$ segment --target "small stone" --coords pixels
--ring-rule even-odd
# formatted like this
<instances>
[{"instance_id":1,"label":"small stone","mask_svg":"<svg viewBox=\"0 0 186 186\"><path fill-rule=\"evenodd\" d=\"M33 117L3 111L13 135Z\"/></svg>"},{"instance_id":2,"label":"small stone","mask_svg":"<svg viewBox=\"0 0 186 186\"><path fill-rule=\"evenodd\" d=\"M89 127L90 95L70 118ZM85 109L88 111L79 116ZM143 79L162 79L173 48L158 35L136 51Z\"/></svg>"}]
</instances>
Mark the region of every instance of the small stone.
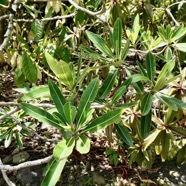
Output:
<instances>
[{"instance_id":1,"label":"small stone","mask_svg":"<svg viewBox=\"0 0 186 186\"><path fill-rule=\"evenodd\" d=\"M12 163L12 156L10 155L5 157L4 157L2 161L3 161L3 164L7 164Z\"/></svg>"},{"instance_id":2,"label":"small stone","mask_svg":"<svg viewBox=\"0 0 186 186\"><path fill-rule=\"evenodd\" d=\"M170 171L169 174L174 177L179 177L180 176L178 172L176 171Z\"/></svg>"},{"instance_id":3,"label":"small stone","mask_svg":"<svg viewBox=\"0 0 186 186\"><path fill-rule=\"evenodd\" d=\"M14 164L18 164L24 162L29 159L30 155L25 151L21 152L13 156L13 162Z\"/></svg>"},{"instance_id":4,"label":"small stone","mask_svg":"<svg viewBox=\"0 0 186 186\"><path fill-rule=\"evenodd\" d=\"M97 173L95 172L93 172L93 182L96 184L101 185L105 185L105 178Z\"/></svg>"}]
</instances>

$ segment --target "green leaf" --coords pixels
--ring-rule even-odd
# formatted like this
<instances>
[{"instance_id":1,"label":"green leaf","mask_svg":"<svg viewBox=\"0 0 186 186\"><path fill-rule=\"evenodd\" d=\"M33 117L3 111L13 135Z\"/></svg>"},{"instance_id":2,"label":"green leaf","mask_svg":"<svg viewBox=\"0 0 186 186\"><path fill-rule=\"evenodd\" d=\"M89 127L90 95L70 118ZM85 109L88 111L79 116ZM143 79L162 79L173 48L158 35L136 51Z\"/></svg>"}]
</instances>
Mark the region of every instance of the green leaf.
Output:
<instances>
[{"instance_id":1,"label":"green leaf","mask_svg":"<svg viewBox=\"0 0 186 186\"><path fill-rule=\"evenodd\" d=\"M57 77L58 77L62 84L66 85L69 89L72 89L74 82L74 74L70 67L70 64L67 63L61 60L58 63L50 54L46 53L45 54L45 55L47 62L49 65L51 69Z\"/></svg>"},{"instance_id":2,"label":"green leaf","mask_svg":"<svg viewBox=\"0 0 186 186\"><path fill-rule=\"evenodd\" d=\"M72 106L70 102L66 102L68 103L65 103L64 108L64 114L69 124L73 125L74 120L76 115L76 107Z\"/></svg>"},{"instance_id":3,"label":"green leaf","mask_svg":"<svg viewBox=\"0 0 186 186\"><path fill-rule=\"evenodd\" d=\"M77 125L81 125L85 122L87 117L87 113L88 113L90 109L90 105L93 100L94 100L98 91L99 82L98 78L94 78L96 79L92 80L90 84L88 85L81 98L80 101L78 108L77 115Z\"/></svg>"},{"instance_id":4,"label":"green leaf","mask_svg":"<svg viewBox=\"0 0 186 186\"><path fill-rule=\"evenodd\" d=\"M121 104L115 105L113 108L119 109L117 108L122 109L134 106L138 103L136 102L129 102L131 103Z\"/></svg>"},{"instance_id":5,"label":"green leaf","mask_svg":"<svg viewBox=\"0 0 186 186\"><path fill-rule=\"evenodd\" d=\"M89 53L85 55L87 56L94 59L98 59L103 61L107 61L107 59L106 58L102 56L98 53L91 49L87 47L83 46L82 48L85 52Z\"/></svg>"},{"instance_id":6,"label":"green leaf","mask_svg":"<svg viewBox=\"0 0 186 186\"><path fill-rule=\"evenodd\" d=\"M104 128L116 122L120 119L120 115L121 115L123 111L121 110L113 110L115 111L111 111L99 117L94 120L83 129L82 133L87 132L94 132Z\"/></svg>"},{"instance_id":7,"label":"green leaf","mask_svg":"<svg viewBox=\"0 0 186 186\"><path fill-rule=\"evenodd\" d=\"M175 65L175 60L173 60L171 61L166 63L163 67L159 75L158 76L154 89L156 91L160 90L162 88L167 84L167 80L169 76L170 76L173 69Z\"/></svg>"},{"instance_id":8,"label":"green leaf","mask_svg":"<svg viewBox=\"0 0 186 186\"><path fill-rule=\"evenodd\" d=\"M85 154L89 152L90 150L90 139L87 137L83 135L79 136L79 137L76 143L76 150L82 154Z\"/></svg>"},{"instance_id":9,"label":"green leaf","mask_svg":"<svg viewBox=\"0 0 186 186\"><path fill-rule=\"evenodd\" d=\"M75 138L73 137L69 139L65 139L58 143L55 147L53 151L53 154L55 158L59 161L67 158L72 152L75 145Z\"/></svg>"},{"instance_id":10,"label":"green leaf","mask_svg":"<svg viewBox=\"0 0 186 186\"><path fill-rule=\"evenodd\" d=\"M143 116L148 114L151 109L152 103L152 97L151 93L147 93L143 98L141 102L141 113Z\"/></svg>"},{"instance_id":11,"label":"green leaf","mask_svg":"<svg viewBox=\"0 0 186 186\"><path fill-rule=\"evenodd\" d=\"M21 101L30 101L34 99L41 98L39 99L45 98L49 98L50 96L50 94L48 86L36 86L38 87L34 87L30 89L28 93L24 94L21 98Z\"/></svg>"},{"instance_id":12,"label":"green leaf","mask_svg":"<svg viewBox=\"0 0 186 186\"><path fill-rule=\"evenodd\" d=\"M146 81L144 82L149 81L151 80L147 77L141 74L133 74L135 75L131 75L130 78L132 78L132 83L135 83L141 81Z\"/></svg>"},{"instance_id":13,"label":"green leaf","mask_svg":"<svg viewBox=\"0 0 186 186\"><path fill-rule=\"evenodd\" d=\"M152 53L149 52L146 56L146 62L147 72L148 78L152 81L154 81L154 79L156 72L156 64L154 56L153 57Z\"/></svg>"},{"instance_id":14,"label":"green leaf","mask_svg":"<svg viewBox=\"0 0 186 186\"><path fill-rule=\"evenodd\" d=\"M144 68L142 64L141 63L137 61L137 64L141 72L144 76L148 77L147 73Z\"/></svg>"},{"instance_id":15,"label":"green leaf","mask_svg":"<svg viewBox=\"0 0 186 186\"><path fill-rule=\"evenodd\" d=\"M182 109L186 110L186 103L181 100L178 99L173 97L168 96L167 98L172 102L177 105L180 109Z\"/></svg>"},{"instance_id":16,"label":"green leaf","mask_svg":"<svg viewBox=\"0 0 186 186\"><path fill-rule=\"evenodd\" d=\"M186 28L182 26L181 26L177 28L172 36L171 41L172 42L173 42L179 39L186 34Z\"/></svg>"},{"instance_id":17,"label":"green leaf","mask_svg":"<svg viewBox=\"0 0 186 186\"><path fill-rule=\"evenodd\" d=\"M26 103L21 103L20 106L24 111L34 118L35 118L42 122L55 127L59 129L61 129L62 128L59 123L51 114L44 110L31 105Z\"/></svg>"},{"instance_id":18,"label":"green leaf","mask_svg":"<svg viewBox=\"0 0 186 186\"><path fill-rule=\"evenodd\" d=\"M128 129L124 125L116 124L115 123L115 127L117 131L117 132L121 138L127 145L132 146L133 145L133 141L130 134Z\"/></svg>"},{"instance_id":19,"label":"green leaf","mask_svg":"<svg viewBox=\"0 0 186 186\"><path fill-rule=\"evenodd\" d=\"M150 109L149 113L145 114L147 115L141 116L141 134L143 138L146 138L149 134L151 129L151 125L152 113Z\"/></svg>"},{"instance_id":20,"label":"green leaf","mask_svg":"<svg viewBox=\"0 0 186 186\"><path fill-rule=\"evenodd\" d=\"M130 45L130 41L128 39L127 42L126 42L121 55L121 59L123 62L126 58L129 50Z\"/></svg>"},{"instance_id":21,"label":"green leaf","mask_svg":"<svg viewBox=\"0 0 186 186\"><path fill-rule=\"evenodd\" d=\"M123 96L131 82L133 81L131 80L133 79L129 78L125 81L124 82L117 90L114 94L113 98L112 99L112 103L116 102L118 100Z\"/></svg>"},{"instance_id":22,"label":"green leaf","mask_svg":"<svg viewBox=\"0 0 186 186\"><path fill-rule=\"evenodd\" d=\"M37 70L36 66L31 59L26 53L27 52L24 52L22 58L22 64L23 72L25 76L29 81L31 83L35 83L37 80Z\"/></svg>"},{"instance_id":23,"label":"green leaf","mask_svg":"<svg viewBox=\"0 0 186 186\"><path fill-rule=\"evenodd\" d=\"M176 43L178 44L174 44L174 45L179 51L186 52L186 43Z\"/></svg>"},{"instance_id":24,"label":"green leaf","mask_svg":"<svg viewBox=\"0 0 186 186\"><path fill-rule=\"evenodd\" d=\"M163 94L155 94L158 99L163 103L172 109L172 110L177 111L178 109L177 105L173 102L170 100L171 99L167 97L162 95Z\"/></svg>"},{"instance_id":25,"label":"green leaf","mask_svg":"<svg viewBox=\"0 0 186 186\"><path fill-rule=\"evenodd\" d=\"M63 95L62 95L60 90L56 84L51 80L49 80L48 83L51 96L57 109L59 113L63 112L63 107L66 102L66 101Z\"/></svg>"},{"instance_id":26,"label":"green leaf","mask_svg":"<svg viewBox=\"0 0 186 186\"><path fill-rule=\"evenodd\" d=\"M16 139L19 149L22 149L23 147L23 142L21 136L19 132L16 132Z\"/></svg>"},{"instance_id":27,"label":"green leaf","mask_svg":"<svg viewBox=\"0 0 186 186\"><path fill-rule=\"evenodd\" d=\"M146 137L143 144L144 152L149 146L150 145L151 145L157 137L161 131L160 129L156 128L150 135L148 135L147 139Z\"/></svg>"},{"instance_id":28,"label":"green leaf","mask_svg":"<svg viewBox=\"0 0 186 186\"><path fill-rule=\"evenodd\" d=\"M31 28L32 32L34 33L34 40L38 40L42 38L43 32L43 26L42 22L41 22L37 20L33 22L32 21Z\"/></svg>"},{"instance_id":29,"label":"green leaf","mask_svg":"<svg viewBox=\"0 0 186 186\"><path fill-rule=\"evenodd\" d=\"M120 18L118 18L115 23L114 25L113 34L113 42L116 55L118 58L120 55L121 48L122 36L122 24Z\"/></svg>"},{"instance_id":30,"label":"green leaf","mask_svg":"<svg viewBox=\"0 0 186 186\"><path fill-rule=\"evenodd\" d=\"M99 99L103 99L108 96L109 92L110 93L115 82L116 76L118 71L117 70L112 74L111 74L107 77L103 83L101 88L99 89L98 94Z\"/></svg>"},{"instance_id":31,"label":"green leaf","mask_svg":"<svg viewBox=\"0 0 186 186\"><path fill-rule=\"evenodd\" d=\"M100 36L89 31L86 31L86 33L89 39L92 41L96 48L106 55L113 59L114 59L114 56L112 52L109 47L105 41L106 40L103 40Z\"/></svg>"},{"instance_id":32,"label":"green leaf","mask_svg":"<svg viewBox=\"0 0 186 186\"><path fill-rule=\"evenodd\" d=\"M48 185L52 186L55 186L60 177L62 171L66 163L67 159L64 159L60 161L56 161L53 157L52 159L48 164L48 169L46 173L46 175L42 182L41 186L48 186L46 185L50 186Z\"/></svg>"}]
</instances>

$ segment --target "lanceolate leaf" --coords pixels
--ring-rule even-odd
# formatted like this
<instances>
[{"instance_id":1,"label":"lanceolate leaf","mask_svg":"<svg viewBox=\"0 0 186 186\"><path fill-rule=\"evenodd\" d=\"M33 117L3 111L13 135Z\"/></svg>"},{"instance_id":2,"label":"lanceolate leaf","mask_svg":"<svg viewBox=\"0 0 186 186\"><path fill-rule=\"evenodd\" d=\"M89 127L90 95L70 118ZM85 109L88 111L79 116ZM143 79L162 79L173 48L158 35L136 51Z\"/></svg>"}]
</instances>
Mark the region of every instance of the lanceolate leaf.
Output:
<instances>
[{"instance_id":1,"label":"lanceolate leaf","mask_svg":"<svg viewBox=\"0 0 186 186\"><path fill-rule=\"evenodd\" d=\"M146 62L147 72L148 78L152 81L154 81L154 79L156 72L156 63L153 55L151 55L153 54L149 52L146 56Z\"/></svg>"},{"instance_id":2,"label":"lanceolate leaf","mask_svg":"<svg viewBox=\"0 0 186 186\"><path fill-rule=\"evenodd\" d=\"M186 52L186 43L179 43L175 44L175 46L179 51Z\"/></svg>"},{"instance_id":3,"label":"lanceolate leaf","mask_svg":"<svg viewBox=\"0 0 186 186\"><path fill-rule=\"evenodd\" d=\"M99 99L104 99L111 91L115 81L117 73L117 71L113 72L115 73L109 75L103 83L101 88L99 89L98 93Z\"/></svg>"},{"instance_id":4,"label":"lanceolate leaf","mask_svg":"<svg viewBox=\"0 0 186 186\"><path fill-rule=\"evenodd\" d=\"M141 104L141 113L143 116L147 114L148 114L151 109L152 101L152 97L151 93L147 93L143 98Z\"/></svg>"},{"instance_id":5,"label":"lanceolate leaf","mask_svg":"<svg viewBox=\"0 0 186 186\"><path fill-rule=\"evenodd\" d=\"M79 136L79 137L76 143L76 150L82 154L85 154L89 152L90 148L90 139L87 137L83 135Z\"/></svg>"},{"instance_id":6,"label":"lanceolate leaf","mask_svg":"<svg viewBox=\"0 0 186 186\"><path fill-rule=\"evenodd\" d=\"M146 138L149 134L151 130L151 123L152 113L150 109L149 113L144 116L141 116L141 134L143 138Z\"/></svg>"},{"instance_id":7,"label":"lanceolate leaf","mask_svg":"<svg viewBox=\"0 0 186 186\"><path fill-rule=\"evenodd\" d=\"M60 177L62 171L66 163L67 159L64 159L60 161L56 161L53 157L50 162L48 164L48 169L45 176L44 180L42 182L41 186L47 186L45 185L55 186Z\"/></svg>"},{"instance_id":8,"label":"lanceolate leaf","mask_svg":"<svg viewBox=\"0 0 186 186\"><path fill-rule=\"evenodd\" d=\"M121 138L127 145L132 146L133 145L133 141L130 134L128 129L124 125L116 124L115 125L117 132Z\"/></svg>"},{"instance_id":9,"label":"lanceolate leaf","mask_svg":"<svg viewBox=\"0 0 186 186\"><path fill-rule=\"evenodd\" d=\"M23 95L25 96L21 97L21 101L28 101L38 98L44 98L48 97L46 98L50 97L50 94L48 86L39 86L35 87L31 89L29 89L31 90L27 93Z\"/></svg>"},{"instance_id":10,"label":"lanceolate leaf","mask_svg":"<svg viewBox=\"0 0 186 186\"><path fill-rule=\"evenodd\" d=\"M160 94L156 94L156 97L163 103L172 109L172 110L177 111L178 109L177 105L173 102L167 97L163 96Z\"/></svg>"},{"instance_id":11,"label":"lanceolate leaf","mask_svg":"<svg viewBox=\"0 0 186 186\"><path fill-rule=\"evenodd\" d=\"M75 118L76 114L76 108L73 106L72 106L70 102L67 102L64 106L64 113L67 120L69 124L73 125L73 122Z\"/></svg>"},{"instance_id":12,"label":"lanceolate leaf","mask_svg":"<svg viewBox=\"0 0 186 186\"><path fill-rule=\"evenodd\" d=\"M100 36L89 31L86 31L86 33L88 37L93 43L97 49L101 51L103 53L111 58L114 58L114 54L113 56L112 52L107 44Z\"/></svg>"},{"instance_id":13,"label":"lanceolate leaf","mask_svg":"<svg viewBox=\"0 0 186 186\"><path fill-rule=\"evenodd\" d=\"M113 110L115 111L111 111L99 117L94 120L83 129L82 133L87 132L94 132L104 128L116 122L120 119L120 116L123 111L121 110Z\"/></svg>"},{"instance_id":14,"label":"lanceolate leaf","mask_svg":"<svg viewBox=\"0 0 186 186\"><path fill-rule=\"evenodd\" d=\"M53 154L55 158L59 161L67 158L72 152L75 145L75 141L74 137L73 137L69 139L65 139L58 143L55 147L53 151Z\"/></svg>"},{"instance_id":15,"label":"lanceolate leaf","mask_svg":"<svg viewBox=\"0 0 186 186\"><path fill-rule=\"evenodd\" d=\"M24 111L34 118L35 118L42 122L55 127L59 129L61 129L62 128L59 123L59 121L54 118L51 114L44 110L31 105L26 103L21 103L20 106Z\"/></svg>"},{"instance_id":16,"label":"lanceolate leaf","mask_svg":"<svg viewBox=\"0 0 186 186\"><path fill-rule=\"evenodd\" d=\"M126 91L128 87L132 81L132 79L130 78L125 81L124 82L118 89L115 93L112 99L112 101L113 103L117 101L117 100L121 98Z\"/></svg>"},{"instance_id":17,"label":"lanceolate leaf","mask_svg":"<svg viewBox=\"0 0 186 186\"><path fill-rule=\"evenodd\" d=\"M51 80L49 80L48 83L50 91L51 96L58 111L60 114L63 110L63 107L66 101L63 95L62 95L60 90L56 84Z\"/></svg>"},{"instance_id":18,"label":"lanceolate leaf","mask_svg":"<svg viewBox=\"0 0 186 186\"><path fill-rule=\"evenodd\" d=\"M119 57L121 49L122 35L122 26L120 18L118 18L115 23L114 25L113 34L113 41L115 52L117 57Z\"/></svg>"},{"instance_id":19,"label":"lanceolate leaf","mask_svg":"<svg viewBox=\"0 0 186 186\"><path fill-rule=\"evenodd\" d=\"M150 145L152 144L157 137L161 131L160 129L156 128L150 135L149 134L147 138L145 138L143 146L144 150L145 151L149 146Z\"/></svg>"},{"instance_id":20,"label":"lanceolate leaf","mask_svg":"<svg viewBox=\"0 0 186 186\"><path fill-rule=\"evenodd\" d=\"M132 83L135 83L141 81L149 81L151 80L147 77L141 74L133 74L135 75L131 75L130 78L132 78Z\"/></svg>"},{"instance_id":21,"label":"lanceolate leaf","mask_svg":"<svg viewBox=\"0 0 186 186\"><path fill-rule=\"evenodd\" d=\"M28 55L24 52L23 56L22 57L23 72L26 77L29 81L29 82L34 83L36 82L37 78L37 70L36 66Z\"/></svg>"},{"instance_id":22,"label":"lanceolate leaf","mask_svg":"<svg viewBox=\"0 0 186 186\"><path fill-rule=\"evenodd\" d=\"M89 111L91 102L95 99L96 95L98 90L99 82L98 78L95 79L91 81L91 82L86 89L83 94L80 100L79 107L78 105L77 121L77 125L80 125L84 123L86 119L88 111Z\"/></svg>"},{"instance_id":23,"label":"lanceolate leaf","mask_svg":"<svg viewBox=\"0 0 186 186\"><path fill-rule=\"evenodd\" d=\"M127 40L127 43L126 41L125 45L121 54L121 60L123 60L123 61L126 59L129 49L130 44L130 40Z\"/></svg>"}]
</instances>

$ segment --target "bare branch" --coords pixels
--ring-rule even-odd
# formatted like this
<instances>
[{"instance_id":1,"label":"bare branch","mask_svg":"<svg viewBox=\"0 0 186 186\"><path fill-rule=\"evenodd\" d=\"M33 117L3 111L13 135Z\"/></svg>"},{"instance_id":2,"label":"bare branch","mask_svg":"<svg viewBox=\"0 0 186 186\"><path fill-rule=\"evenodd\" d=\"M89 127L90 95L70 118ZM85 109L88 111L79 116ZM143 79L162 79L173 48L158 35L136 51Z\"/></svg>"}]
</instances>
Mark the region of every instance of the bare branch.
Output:
<instances>
[{"instance_id":1,"label":"bare branch","mask_svg":"<svg viewBox=\"0 0 186 186\"><path fill-rule=\"evenodd\" d=\"M102 6L102 9L96 12L93 12L87 9L82 7L77 4L72 0L68 0L70 4L74 6L77 10L80 10L92 16L94 16L98 19L105 23L109 26L107 21L105 20L100 16L98 16L102 13L103 13L104 8L103 7L105 6Z\"/></svg>"},{"instance_id":2,"label":"bare branch","mask_svg":"<svg viewBox=\"0 0 186 186\"><path fill-rule=\"evenodd\" d=\"M19 108L17 107L11 110L11 111L6 113L2 116L0 116L0 120L2 120L7 117L10 116L19 110Z\"/></svg>"},{"instance_id":3,"label":"bare branch","mask_svg":"<svg viewBox=\"0 0 186 186\"><path fill-rule=\"evenodd\" d=\"M75 11L74 13L68 15L58 16L53 17L49 18L37 19L13 19L13 21L18 22L26 22L41 21L50 21L55 20L64 19L72 17L76 15Z\"/></svg>"},{"instance_id":4,"label":"bare branch","mask_svg":"<svg viewBox=\"0 0 186 186\"><path fill-rule=\"evenodd\" d=\"M3 177L6 182L8 186L16 186L12 181L11 182L7 175L5 170L1 170ZM1 159L0 157L0 166L4 166Z\"/></svg>"},{"instance_id":5,"label":"bare branch","mask_svg":"<svg viewBox=\"0 0 186 186\"><path fill-rule=\"evenodd\" d=\"M169 15L176 25L176 26L180 26L180 23L175 19L170 10L170 9L167 8L165 9L168 15Z\"/></svg>"},{"instance_id":6,"label":"bare branch","mask_svg":"<svg viewBox=\"0 0 186 186\"><path fill-rule=\"evenodd\" d=\"M10 14L9 17L9 22L7 30L4 36L4 40L0 47L0 53L3 49L4 51L4 49L7 45L11 34L11 32L13 28L13 14Z\"/></svg>"},{"instance_id":7,"label":"bare branch","mask_svg":"<svg viewBox=\"0 0 186 186\"><path fill-rule=\"evenodd\" d=\"M51 160L52 156L51 154L50 156L46 157L45 158L31 161L28 161L15 166L7 165L2 165L1 163L0 168L0 170L8 171L13 172L11 171L16 171L23 168L35 166L47 163Z\"/></svg>"},{"instance_id":8,"label":"bare branch","mask_svg":"<svg viewBox=\"0 0 186 186\"><path fill-rule=\"evenodd\" d=\"M10 18L9 17L9 15L2 15L4 16L0 16L0 21L4 19Z\"/></svg>"}]
</instances>

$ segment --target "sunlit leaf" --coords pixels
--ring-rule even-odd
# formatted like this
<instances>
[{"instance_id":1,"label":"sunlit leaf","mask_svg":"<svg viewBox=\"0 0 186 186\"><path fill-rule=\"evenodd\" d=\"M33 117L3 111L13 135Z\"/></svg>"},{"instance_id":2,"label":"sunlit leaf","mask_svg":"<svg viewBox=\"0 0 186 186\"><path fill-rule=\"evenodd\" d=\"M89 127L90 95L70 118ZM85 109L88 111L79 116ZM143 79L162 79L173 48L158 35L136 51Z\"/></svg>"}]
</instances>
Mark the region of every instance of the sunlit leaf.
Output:
<instances>
[{"instance_id":1,"label":"sunlit leaf","mask_svg":"<svg viewBox=\"0 0 186 186\"><path fill-rule=\"evenodd\" d=\"M53 151L53 154L55 158L59 161L67 158L72 152L75 145L75 140L73 136L72 138L68 139L64 139L56 145Z\"/></svg>"},{"instance_id":2,"label":"sunlit leaf","mask_svg":"<svg viewBox=\"0 0 186 186\"><path fill-rule=\"evenodd\" d=\"M152 81L154 81L154 79L156 72L156 63L153 55L151 55L153 54L149 52L146 56L146 62L147 72L148 78Z\"/></svg>"},{"instance_id":3,"label":"sunlit leaf","mask_svg":"<svg viewBox=\"0 0 186 186\"><path fill-rule=\"evenodd\" d=\"M82 132L84 133L85 132L94 132L104 128L116 122L120 119L120 116L123 111L121 110L114 110L102 115L102 116L99 117L94 120L85 127Z\"/></svg>"},{"instance_id":4,"label":"sunlit leaf","mask_svg":"<svg viewBox=\"0 0 186 186\"><path fill-rule=\"evenodd\" d=\"M90 150L90 139L87 137L83 135L79 136L79 137L76 143L76 150L82 154L85 154L89 152Z\"/></svg>"},{"instance_id":5,"label":"sunlit leaf","mask_svg":"<svg viewBox=\"0 0 186 186\"><path fill-rule=\"evenodd\" d=\"M148 114L151 109L152 103L152 97L151 93L147 93L143 98L141 102L141 113L143 117L145 115Z\"/></svg>"}]
</instances>

